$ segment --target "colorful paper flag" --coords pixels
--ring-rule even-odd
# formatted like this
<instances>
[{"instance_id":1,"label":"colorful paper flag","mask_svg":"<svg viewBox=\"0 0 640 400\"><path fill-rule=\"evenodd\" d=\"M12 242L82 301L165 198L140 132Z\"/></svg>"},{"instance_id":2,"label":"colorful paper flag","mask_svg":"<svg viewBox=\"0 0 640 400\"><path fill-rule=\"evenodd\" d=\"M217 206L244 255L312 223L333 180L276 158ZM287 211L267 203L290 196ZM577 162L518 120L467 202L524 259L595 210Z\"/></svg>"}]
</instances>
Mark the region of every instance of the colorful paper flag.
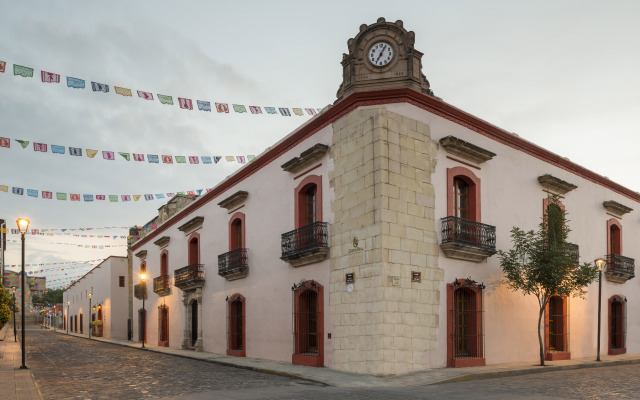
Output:
<instances>
[{"instance_id":1,"label":"colorful paper flag","mask_svg":"<svg viewBox=\"0 0 640 400\"><path fill-rule=\"evenodd\" d=\"M203 156L201 157L202 159L202 163L205 164L212 164L212 158L209 156Z\"/></svg>"},{"instance_id":2,"label":"colorful paper flag","mask_svg":"<svg viewBox=\"0 0 640 400\"><path fill-rule=\"evenodd\" d=\"M133 200L135 201L139 201L139 200L141 196L142 195L133 195Z\"/></svg>"},{"instance_id":3,"label":"colorful paper flag","mask_svg":"<svg viewBox=\"0 0 640 400\"><path fill-rule=\"evenodd\" d=\"M84 194L83 197L84 201L87 202L92 202L93 200L93 195L89 194Z\"/></svg>"},{"instance_id":4,"label":"colorful paper flag","mask_svg":"<svg viewBox=\"0 0 640 400\"><path fill-rule=\"evenodd\" d=\"M235 160L236 159L232 156L225 156L226 161L230 162L234 162Z\"/></svg>"},{"instance_id":5,"label":"colorful paper flag","mask_svg":"<svg viewBox=\"0 0 640 400\"><path fill-rule=\"evenodd\" d=\"M57 154L65 154L65 148L64 146L56 145L51 145L51 149L52 153Z\"/></svg>"},{"instance_id":6,"label":"colorful paper flag","mask_svg":"<svg viewBox=\"0 0 640 400\"><path fill-rule=\"evenodd\" d=\"M104 195L97 195L95 196L96 200L105 200L106 198L106 196Z\"/></svg>"},{"instance_id":7,"label":"colorful paper flag","mask_svg":"<svg viewBox=\"0 0 640 400\"><path fill-rule=\"evenodd\" d=\"M130 199L132 198L128 195L121 195L122 201L124 202L132 200Z\"/></svg>"},{"instance_id":8,"label":"colorful paper flag","mask_svg":"<svg viewBox=\"0 0 640 400\"><path fill-rule=\"evenodd\" d=\"M190 156L188 157L189 159L189 163L192 164L199 164L199 158L196 156Z\"/></svg>"},{"instance_id":9,"label":"colorful paper flag","mask_svg":"<svg viewBox=\"0 0 640 400\"><path fill-rule=\"evenodd\" d=\"M34 148L34 151L41 152L47 152L47 144L42 143L38 143L34 142L33 144Z\"/></svg>"},{"instance_id":10,"label":"colorful paper flag","mask_svg":"<svg viewBox=\"0 0 640 400\"><path fill-rule=\"evenodd\" d=\"M192 101L191 99L181 98L178 97L178 100L180 108L184 109L193 110L193 106Z\"/></svg>"},{"instance_id":11,"label":"colorful paper flag","mask_svg":"<svg viewBox=\"0 0 640 400\"><path fill-rule=\"evenodd\" d=\"M287 108L279 108L279 111L282 116L291 116L291 113L289 109Z\"/></svg>"},{"instance_id":12,"label":"colorful paper flag","mask_svg":"<svg viewBox=\"0 0 640 400\"><path fill-rule=\"evenodd\" d=\"M144 197L146 201L152 200L154 199L153 194L145 194Z\"/></svg>"},{"instance_id":13,"label":"colorful paper flag","mask_svg":"<svg viewBox=\"0 0 640 400\"><path fill-rule=\"evenodd\" d=\"M262 114L262 111L260 107L258 106L249 106L249 107L251 114Z\"/></svg>"},{"instance_id":14,"label":"colorful paper flag","mask_svg":"<svg viewBox=\"0 0 640 400\"><path fill-rule=\"evenodd\" d=\"M86 88L85 87L85 80L77 78L67 76L67 86L71 88L82 89Z\"/></svg>"},{"instance_id":15,"label":"colorful paper flag","mask_svg":"<svg viewBox=\"0 0 640 400\"><path fill-rule=\"evenodd\" d=\"M70 200L73 201L80 201L80 194L70 194Z\"/></svg>"},{"instance_id":16,"label":"colorful paper flag","mask_svg":"<svg viewBox=\"0 0 640 400\"><path fill-rule=\"evenodd\" d=\"M303 116L303 112L301 108L292 108L293 113L299 116Z\"/></svg>"},{"instance_id":17,"label":"colorful paper flag","mask_svg":"<svg viewBox=\"0 0 640 400\"><path fill-rule=\"evenodd\" d=\"M69 154L72 156L82 156L82 149L80 148L73 147L69 147Z\"/></svg>"},{"instance_id":18,"label":"colorful paper flag","mask_svg":"<svg viewBox=\"0 0 640 400\"><path fill-rule=\"evenodd\" d=\"M18 195L23 195L24 193L24 189L22 188L16 187L12 187L12 193Z\"/></svg>"},{"instance_id":19,"label":"colorful paper flag","mask_svg":"<svg viewBox=\"0 0 640 400\"><path fill-rule=\"evenodd\" d=\"M269 114L277 114L277 112L275 108L276 107L265 107L265 111Z\"/></svg>"},{"instance_id":20,"label":"colorful paper flag","mask_svg":"<svg viewBox=\"0 0 640 400\"><path fill-rule=\"evenodd\" d=\"M7 192L8 192L8 186L6 185L0 185L0 191Z\"/></svg>"},{"instance_id":21,"label":"colorful paper flag","mask_svg":"<svg viewBox=\"0 0 640 400\"><path fill-rule=\"evenodd\" d=\"M215 106L218 113L229 113L229 109L228 104L224 103L217 103L216 101Z\"/></svg>"},{"instance_id":22,"label":"colorful paper flag","mask_svg":"<svg viewBox=\"0 0 640 400\"><path fill-rule=\"evenodd\" d=\"M122 156L126 161L130 161L130 153L118 152L118 154Z\"/></svg>"},{"instance_id":23,"label":"colorful paper flag","mask_svg":"<svg viewBox=\"0 0 640 400\"><path fill-rule=\"evenodd\" d=\"M45 199L52 199L52 192L48 191L42 191L42 198Z\"/></svg>"},{"instance_id":24,"label":"colorful paper flag","mask_svg":"<svg viewBox=\"0 0 640 400\"><path fill-rule=\"evenodd\" d=\"M241 105L233 104L233 108L236 113L246 113L246 109L244 105Z\"/></svg>"},{"instance_id":25,"label":"colorful paper flag","mask_svg":"<svg viewBox=\"0 0 640 400\"><path fill-rule=\"evenodd\" d=\"M114 87L116 94L118 94L122 96L127 96L132 97L132 93L131 89L114 86Z\"/></svg>"},{"instance_id":26,"label":"colorful paper flag","mask_svg":"<svg viewBox=\"0 0 640 400\"><path fill-rule=\"evenodd\" d=\"M109 91L109 87L107 84L103 84L95 82L92 82L92 90L95 92L100 91L106 93L110 92Z\"/></svg>"},{"instance_id":27,"label":"colorful paper flag","mask_svg":"<svg viewBox=\"0 0 640 400\"><path fill-rule=\"evenodd\" d=\"M0 61L0 73L4 73L5 71L6 66L6 62L4 61Z\"/></svg>"},{"instance_id":28,"label":"colorful paper flag","mask_svg":"<svg viewBox=\"0 0 640 400\"><path fill-rule=\"evenodd\" d=\"M33 77L33 68L31 68L14 64L14 76L31 77Z\"/></svg>"},{"instance_id":29,"label":"colorful paper flag","mask_svg":"<svg viewBox=\"0 0 640 400\"><path fill-rule=\"evenodd\" d=\"M213 159L215 164L216 164L221 160L222 156L214 156L214 158Z\"/></svg>"},{"instance_id":30,"label":"colorful paper flag","mask_svg":"<svg viewBox=\"0 0 640 400\"><path fill-rule=\"evenodd\" d=\"M139 97L144 99L147 100L153 100L154 98L152 93L138 90L137 92Z\"/></svg>"},{"instance_id":31,"label":"colorful paper flag","mask_svg":"<svg viewBox=\"0 0 640 400\"><path fill-rule=\"evenodd\" d=\"M162 158L162 162L166 164L173 164L173 161L172 156L168 155L162 155L161 158Z\"/></svg>"},{"instance_id":32,"label":"colorful paper flag","mask_svg":"<svg viewBox=\"0 0 640 400\"><path fill-rule=\"evenodd\" d=\"M176 162L177 163L186 163L186 157L184 156L175 156Z\"/></svg>"},{"instance_id":33,"label":"colorful paper flag","mask_svg":"<svg viewBox=\"0 0 640 400\"><path fill-rule=\"evenodd\" d=\"M245 157L243 156L236 156L238 162L241 163L245 163Z\"/></svg>"},{"instance_id":34,"label":"colorful paper flag","mask_svg":"<svg viewBox=\"0 0 640 400\"><path fill-rule=\"evenodd\" d=\"M58 74L53 73L44 71L41 71L41 79L43 83L59 83L60 81L60 75Z\"/></svg>"},{"instance_id":35,"label":"colorful paper flag","mask_svg":"<svg viewBox=\"0 0 640 400\"><path fill-rule=\"evenodd\" d=\"M15 139L22 147L24 149L28 146L30 142L28 141L21 140Z\"/></svg>"},{"instance_id":36,"label":"colorful paper flag","mask_svg":"<svg viewBox=\"0 0 640 400\"><path fill-rule=\"evenodd\" d=\"M154 163L158 164L159 163L159 159L158 155L148 154L147 153L147 158L149 163Z\"/></svg>"},{"instance_id":37,"label":"colorful paper flag","mask_svg":"<svg viewBox=\"0 0 640 400\"><path fill-rule=\"evenodd\" d=\"M210 102L206 101L197 100L198 109L202 111L206 111L211 112L211 106Z\"/></svg>"},{"instance_id":38,"label":"colorful paper flag","mask_svg":"<svg viewBox=\"0 0 640 400\"><path fill-rule=\"evenodd\" d=\"M56 192L56 196L57 200L67 200L67 194L65 193Z\"/></svg>"},{"instance_id":39,"label":"colorful paper flag","mask_svg":"<svg viewBox=\"0 0 640 400\"><path fill-rule=\"evenodd\" d=\"M112 202L118 202L118 196L116 195L109 195L108 198L109 196L109 201Z\"/></svg>"},{"instance_id":40,"label":"colorful paper flag","mask_svg":"<svg viewBox=\"0 0 640 400\"><path fill-rule=\"evenodd\" d=\"M27 189L27 195L31 197L38 197L38 190L31 189Z\"/></svg>"},{"instance_id":41,"label":"colorful paper flag","mask_svg":"<svg viewBox=\"0 0 640 400\"><path fill-rule=\"evenodd\" d=\"M87 157L92 158L96 157L95 156L98 152L98 150L86 149L86 153Z\"/></svg>"},{"instance_id":42,"label":"colorful paper flag","mask_svg":"<svg viewBox=\"0 0 640 400\"><path fill-rule=\"evenodd\" d=\"M109 160L115 160L115 155L113 151L102 151L103 157L104 159Z\"/></svg>"},{"instance_id":43,"label":"colorful paper flag","mask_svg":"<svg viewBox=\"0 0 640 400\"><path fill-rule=\"evenodd\" d=\"M312 108L305 108L305 110L308 114L313 116L317 114L316 110L315 110Z\"/></svg>"},{"instance_id":44,"label":"colorful paper flag","mask_svg":"<svg viewBox=\"0 0 640 400\"><path fill-rule=\"evenodd\" d=\"M133 153L133 157L134 161L144 161L144 156L143 154L139 154Z\"/></svg>"},{"instance_id":45,"label":"colorful paper flag","mask_svg":"<svg viewBox=\"0 0 640 400\"><path fill-rule=\"evenodd\" d=\"M10 138L8 138L0 137L0 147L10 148Z\"/></svg>"},{"instance_id":46,"label":"colorful paper flag","mask_svg":"<svg viewBox=\"0 0 640 400\"><path fill-rule=\"evenodd\" d=\"M250 162L254 161L256 159L255 155L247 155L247 160Z\"/></svg>"},{"instance_id":47,"label":"colorful paper flag","mask_svg":"<svg viewBox=\"0 0 640 400\"><path fill-rule=\"evenodd\" d=\"M172 96L170 96L158 94L158 96L157 94L159 100L162 104L173 105L173 101Z\"/></svg>"},{"instance_id":48,"label":"colorful paper flag","mask_svg":"<svg viewBox=\"0 0 640 400\"><path fill-rule=\"evenodd\" d=\"M165 195L163 194L156 194L156 198L158 199L165 198Z\"/></svg>"}]
</instances>

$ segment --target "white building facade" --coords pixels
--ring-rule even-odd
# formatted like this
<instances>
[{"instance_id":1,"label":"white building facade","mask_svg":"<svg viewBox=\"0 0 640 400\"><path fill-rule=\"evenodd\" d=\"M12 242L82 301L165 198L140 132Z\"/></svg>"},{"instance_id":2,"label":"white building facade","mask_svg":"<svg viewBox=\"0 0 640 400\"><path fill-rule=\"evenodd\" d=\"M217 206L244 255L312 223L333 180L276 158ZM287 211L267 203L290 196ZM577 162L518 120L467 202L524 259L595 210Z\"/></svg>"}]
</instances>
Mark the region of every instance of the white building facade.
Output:
<instances>
[{"instance_id":1,"label":"white building facade","mask_svg":"<svg viewBox=\"0 0 640 400\"><path fill-rule=\"evenodd\" d=\"M121 339L127 339L129 298L128 259L122 256L110 256L63 291L63 311L64 315L62 329L71 333L88 336L91 329L91 336Z\"/></svg>"},{"instance_id":2,"label":"white building facade","mask_svg":"<svg viewBox=\"0 0 640 400\"><path fill-rule=\"evenodd\" d=\"M552 194L557 194L570 219L570 237L581 262L603 257L609 262L604 274L601 349L611 355L640 352L638 280L634 279L634 260L640 253L634 242L640 233L639 194L435 98L421 69L421 53L413 48L414 34L404 29L401 21L390 23L380 19L348 41L349 53L343 56L343 79L336 102L207 193L194 200L133 243L135 294L134 338L171 347L269 359L378 375L394 375L428 368L457 367L537 360L537 299L507 289L496 251L509 249L511 228L537 229ZM545 355L550 360L596 356L598 286L592 283L585 298L553 298L545 313ZM140 284L139 272L148 274L147 284Z\"/></svg>"}]
</instances>

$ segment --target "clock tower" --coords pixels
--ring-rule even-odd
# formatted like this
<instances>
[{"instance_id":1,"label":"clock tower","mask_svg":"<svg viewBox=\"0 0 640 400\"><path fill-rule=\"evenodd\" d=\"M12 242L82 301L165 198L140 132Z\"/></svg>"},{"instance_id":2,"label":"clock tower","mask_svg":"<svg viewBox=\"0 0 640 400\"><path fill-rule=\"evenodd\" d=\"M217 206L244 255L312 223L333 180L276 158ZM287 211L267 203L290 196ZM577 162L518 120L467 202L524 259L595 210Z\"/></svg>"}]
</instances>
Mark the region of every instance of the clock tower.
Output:
<instances>
[{"instance_id":1,"label":"clock tower","mask_svg":"<svg viewBox=\"0 0 640 400\"><path fill-rule=\"evenodd\" d=\"M390 89L395 88L408 87L420 92L433 96L429 83L422 71L421 59L424 54L414 49L415 35L413 31L407 31L403 26L403 22L399 20L394 23L386 22L385 18L379 18L376 23L369 25L364 24L360 26L360 31L355 37L348 40L348 54L343 54L343 81L337 92L337 102L355 92Z\"/></svg>"}]
</instances>

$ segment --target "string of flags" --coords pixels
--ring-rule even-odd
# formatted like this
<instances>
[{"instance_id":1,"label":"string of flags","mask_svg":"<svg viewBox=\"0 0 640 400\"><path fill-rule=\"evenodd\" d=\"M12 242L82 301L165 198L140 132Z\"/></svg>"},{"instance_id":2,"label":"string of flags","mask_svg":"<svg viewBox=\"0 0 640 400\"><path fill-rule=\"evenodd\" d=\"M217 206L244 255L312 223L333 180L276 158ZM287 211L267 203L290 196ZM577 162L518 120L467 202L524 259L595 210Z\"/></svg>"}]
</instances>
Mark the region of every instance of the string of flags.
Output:
<instances>
[{"instance_id":1,"label":"string of flags","mask_svg":"<svg viewBox=\"0 0 640 400\"><path fill-rule=\"evenodd\" d=\"M310 116L316 115L322 110L319 108L310 108L292 107L291 109L284 107L247 106L239 104L232 104L217 102L213 102L216 111L220 114L229 114L231 109L236 113L240 114L244 114L260 115L265 114L287 116L297 115L302 116L306 114ZM113 85L91 81L91 88L93 92L110 93L110 87L112 86L116 95L133 98L134 90ZM40 70L40 76L42 83L55 84L61 84L61 75L56 73ZM28 78L34 78L34 68L13 64L13 75ZM77 89L87 89L87 82L83 79L66 76L66 84L68 88ZM193 99L188 98L176 97L176 101L181 109L186 110L194 110L194 104ZM212 101L196 100L195 104L198 110L206 112L212 112ZM156 93L156 96L160 104L174 106L174 96ZM147 101L155 101L154 93L140 90L135 90L138 98ZM0 61L0 73L4 73L6 68L6 61Z\"/></svg>"},{"instance_id":2,"label":"string of flags","mask_svg":"<svg viewBox=\"0 0 640 400\"><path fill-rule=\"evenodd\" d=\"M55 228L37 229L38 233L42 232L43 233L51 231L61 231L66 235L70 235L70 233L66 233L66 231L81 231L100 230L123 229L129 230L129 227L119 227L113 226L111 227L90 227L68 228ZM5 233L9 233L9 232L13 233L13 229L7 228L0 228L0 232Z\"/></svg>"},{"instance_id":3,"label":"string of flags","mask_svg":"<svg viewBox=\"0 0 640 400\"><path fill-rule=\"evenodd\" d=\"M25 268L43 267L56 266L55 268L41 268L38 272L42 272L50 270L57 270L64 271L66 268L59 268L59 266L67 266L73 264L86 264L98 262L104 259L92 259L94 260L80 261L73 261L59 262L49 263L25 264ZM19 268L22 266L18 264L5 264L4 267L7 268ZM28 274L37 273L38 269L31 271L27 271ZM86 267L84 266L75 266L70 268ZM9 277L9 274L5 272L5 277Z\"/></svg>"},{"instance_id":4,"label":"string of flags","mask_svg":"<svg viewBox=\"0 0 640 400\"><path fill-rule=\"evenodd\" d=\"M65 245L74 246L79 248L92 249L100 249L120 247L127 247L127 244L117 245L94 245L82 244L63 242L36 242L40 244L53 245ZM21 240L11 239L7 239L6 242L9 243L21 243ZM33 243L35 242L30 242Z\"/></svg>"},{"instance_id":5,"label":"string of flags","mask_svg":"<svg viewBox=\"0 0 640 400\"><path fill-rule=\"evenodd\" d=\"M92 238L117 239L125 239L128 237L125 235L85 235L66 233L60 233L42 232L38 229L32 229L24 233L25 235L42 236L69 236L83 238ZM15 235L20 235L19 229L0 228L0 232Z\"/></svg>"},{"instance_id":6,"label":"string of flags","mask_svg":"<svg viewBox=\"0 0 640 400\"><path fill-rule=\"evenodd\" d=\"M103 160L113 161L118 159L127 161L145 162L145 158L148 163L153 164L169 164L216 165L223 161L231 163L236 162L240 164L244 164L255 160L255 155L229 156L191 156L150 154L91 149L85 148L84 153L87 158L96 158L100 153ZM70 146L49 144L29 141L20 139L13 139L19 144L21 149L33 148L34 152L58 154L60 155L69 154L70 156L83 157L83 148ZM0 148L11 148L11 138L0 137Z\"/></svg>"},{"instance_id":7,"label":"string of flags","mask_svg":"<svg viewBox=\"0 0 640 400\"><path fill-rule=\"evenodd\" d=\"M47 199L50 200L54 198L61 201L96 202L107 201L112 203L119 202L136 202L143 198L146 201L157 199L172 198L175 196L194 197L201 195L205 191L210 192L213 188L191 190L174 193L138 194L128 195L130 194L115 195L95 194L86 194L58 192L34 189L26 189L22 187L11 186L11 193L15 195L24 196L25 192L28 197ZM0 185L0 192L9 193L9 186L5 185Z\"/></svg>"}]
</instances>

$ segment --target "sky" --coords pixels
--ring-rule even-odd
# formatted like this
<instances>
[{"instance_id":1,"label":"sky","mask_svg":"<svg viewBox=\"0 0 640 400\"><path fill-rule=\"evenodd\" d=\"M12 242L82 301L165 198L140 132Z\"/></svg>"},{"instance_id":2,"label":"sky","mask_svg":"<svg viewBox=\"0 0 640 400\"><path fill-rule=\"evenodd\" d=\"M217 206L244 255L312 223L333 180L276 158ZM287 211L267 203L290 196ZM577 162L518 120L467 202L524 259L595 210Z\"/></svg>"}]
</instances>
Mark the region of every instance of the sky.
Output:
<instances>
[{"instance_id":1,"label":"sky","mask_svg":"<svg viewBox=\"0 0 640 400\"><path fill-rule=\"evenodd\" d=\"M0 0L0 60L6 61L6 71L0 74L0 137L11 138L11 148L0 148L0 184L9 187L9 193L0 191L0 216L14 229L17 217L30 218L31 227L54 235L26 236L26 268L59 284L79 276L108 255L125 255L126 227L148 223L166 199L108 202L61 201L27 197L27 189L83 194L126 195L168 193L212 187L242 166L223 160L215 165L168 164L127 161L116 152L193 156L257 156L311 117L305 116L257 115L198 111L195 100L263 107L321 108L334 102L342 72L340 62L348 41L358 33L360 24L373 24L380 16L389 21L403 20L405 29L415 31L415 48L423 53L423 71L436 95L451 104L636 191L640 190L637 150L640 131L640 51L639 1L519 1L511 0L459 1L276 1L112 1L104 3L71 0L60 2ZM4 264L20 265L19 235L9 235ZM35 69L33 79L13 75L13 63ZM41 70L60 74L61 83L41 83ZM66 76L85 79L86 89L67 88ZM177 106L177 97L193 99L195 110L183 110ZM91 81L110 85L110 93L92 92ZM172 95L174 106L160 104L156 94ZM115 94L114 86L132 89L132 98ZM136 97L136 90L154 93L154 102ZM83 157L70 157L68 146L83 148ZM33 142L49 144L47 153L33 151ZM51 153L51 144L67 147L65 155ZM115 151L116 160L103 160L101 151ZM94 158L86 157L85 149L100 150ZM24 196L12 194L12 187L24 188ZM24 150L15 139L31 142Z\"/></svg>"}]
</instances>

